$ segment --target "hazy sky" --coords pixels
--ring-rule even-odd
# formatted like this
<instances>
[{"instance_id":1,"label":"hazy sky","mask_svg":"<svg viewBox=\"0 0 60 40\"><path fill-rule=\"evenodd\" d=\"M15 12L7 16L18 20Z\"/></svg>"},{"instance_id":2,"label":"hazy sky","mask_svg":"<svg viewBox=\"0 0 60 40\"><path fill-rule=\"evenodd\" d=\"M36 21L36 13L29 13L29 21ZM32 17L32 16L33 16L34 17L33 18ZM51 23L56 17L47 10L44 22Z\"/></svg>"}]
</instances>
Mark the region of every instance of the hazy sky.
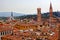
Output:
<instances>
[{"instance_id":1,"label":"hazy sky","mask_svg":"<svg viewBox=\"0 0 60 40\"><path fill-rule=\"evenodd\" d=\"M50 3L51 1L54 11L55 11L59 10L60 12L60 0L0 0L0 13L1 11L4 12L11 12L11 11L19 13L31 14L36 13L36 10L39 6L42 10L42 12L48 12L49 10Z\"/></svg>"}]
</instances>

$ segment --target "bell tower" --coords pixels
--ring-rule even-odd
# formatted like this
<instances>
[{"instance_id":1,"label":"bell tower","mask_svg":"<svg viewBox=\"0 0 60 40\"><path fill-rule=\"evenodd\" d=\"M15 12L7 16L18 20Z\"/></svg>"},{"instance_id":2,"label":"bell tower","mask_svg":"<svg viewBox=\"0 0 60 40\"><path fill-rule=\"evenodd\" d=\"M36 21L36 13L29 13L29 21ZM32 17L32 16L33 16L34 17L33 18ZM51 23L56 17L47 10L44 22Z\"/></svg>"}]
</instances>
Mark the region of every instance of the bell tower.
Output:
<instances>
[{"instance_id":1,"label":"bell tower","mask_svg":"<svg viewBox=\"0 0 60 40\"><path fill-rule=\"evenodd\" d=\"M41 18L41 8L37 8L37 25L38 23L37 28L39 30L41 30L41 26L39 25L42 25Z\"/></svg>"},{"instance_id":2,"label":"bell tower","mask_svg":"<svg viewBox=\"0 0 60 40\"><path fill-rule=\"evenodd\" d=\"M53 16L53 11L52 4L50 2L50 7L49 11L50 15L50 20L52 20Z\"/></svg>"},{"instance_id":3,"label":"bell tower","mask_svg":"<svg viewBox=\"0 0 60 40\"><path fill-rule=\"evenodd\" d=\"M41 23L41 8L37 8L37 22L40 23Z\"/></svg>"},{"instance_id":4,"label":"bell tower","mask_svg":"<svg viewBox=\"0 0 60 40\"><path fill-rule=\"evenodd\" d=\"M52 4L50 2L49 14L49 26L52 27L52 23L53 17L53 11Z\"/></svg>"}]
</instances>

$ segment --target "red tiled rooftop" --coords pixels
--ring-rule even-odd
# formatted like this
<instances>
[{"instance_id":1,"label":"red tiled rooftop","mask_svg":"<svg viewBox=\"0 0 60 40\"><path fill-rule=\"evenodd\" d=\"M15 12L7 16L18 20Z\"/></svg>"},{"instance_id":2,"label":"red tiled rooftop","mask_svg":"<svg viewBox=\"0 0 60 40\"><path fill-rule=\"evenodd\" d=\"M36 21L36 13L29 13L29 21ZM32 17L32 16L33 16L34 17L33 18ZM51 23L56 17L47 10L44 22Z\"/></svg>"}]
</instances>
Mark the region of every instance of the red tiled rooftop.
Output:
<instances>
[{"instance_id":1,"label":"red tiled rooftop","mask_svg":"<svg viewBox=\"0 0 60 40\"><path fill-rule=\"evenodd\" d=\"M8 26L0 26L0 32L10 30L12 30L12 28Z\"/></svg>"}]
</instances>

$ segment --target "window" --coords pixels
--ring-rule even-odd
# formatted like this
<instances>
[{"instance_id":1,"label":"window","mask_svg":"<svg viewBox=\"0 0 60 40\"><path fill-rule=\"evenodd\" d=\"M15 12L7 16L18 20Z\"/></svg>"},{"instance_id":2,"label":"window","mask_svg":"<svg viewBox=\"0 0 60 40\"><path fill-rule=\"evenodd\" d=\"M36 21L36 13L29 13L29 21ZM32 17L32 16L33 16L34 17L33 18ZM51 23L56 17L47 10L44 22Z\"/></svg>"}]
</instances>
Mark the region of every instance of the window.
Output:
<instances>
[{"instance_id":1,"label":"window","mask_svg":"<svg viewBox=\"0 0 60 40\"><path fill-rule=\"evenodd\" d=\"M1 35L4 35L4 32L1 32Z\"/></svg>"},{"instance_id":2,"label":"window","mask_svg":"<svg viewBox=\"0 0 60 40\"><path fill-rule=\"evenodd\" d=\"M5 34L7 34L7 31L5 31Z\"/></svg>"},{"instance_id":3,"label":"window","mask_svg":"<svg viewBox=\"0 0 60 40\"><path fill-rule=\"evenodd\" d=\"M42 27L42 25L39 26Z\"/></svg>"},{"instance_id":4,"label":"window","mask_svg":"<svg viewBox=\"0 0 60 40\"><path fill-rule=\"evenodd\" d=\"M5 30L5 34L6 36L6 32Z\"/></svg>"},{"instance_id":5,"label":"window","mask_svg":"<svg viewBox=\"0 0 60 40\"><path fill-rule=\"evenodd\" d=\"M2 36L2 31L1 34Z\"/></svg>"},{"instance_id":6,"label":"window","mask_svg":"<svg viewBox=\"0 0 60 40\"><path fill-rule=\"evenodd\" d=\"M4 32L2 32L2 35L4 35Z\"/></svg>"}]
</instances>

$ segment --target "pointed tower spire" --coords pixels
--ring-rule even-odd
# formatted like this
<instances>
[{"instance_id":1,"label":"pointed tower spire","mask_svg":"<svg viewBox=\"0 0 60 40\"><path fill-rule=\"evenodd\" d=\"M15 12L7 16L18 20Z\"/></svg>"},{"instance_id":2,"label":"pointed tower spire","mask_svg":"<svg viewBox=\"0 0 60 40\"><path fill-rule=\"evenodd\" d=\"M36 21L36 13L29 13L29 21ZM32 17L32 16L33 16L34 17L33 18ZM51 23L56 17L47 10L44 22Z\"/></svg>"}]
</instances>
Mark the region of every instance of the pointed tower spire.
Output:
<instances>
[{"instance_id":1,"label":"pointed tower spire","mask_svg":"<svg viewBox=\"0 0 60 40\"><path fill-rule=\"evenodd\" d=\"M50 9L52 9L52 5L50 1Z\"/></svg>"},{"instance_id":2,"label":"pointed tower spire","mask_svg":"<svg viewBox=\"0 0 60 40\"><path fill-rule=\"evenodd\" d=\"M10 16L11 20L14 20L13 13L12 11L11 13L11 18Z\"/></svg>"},{"instance_id":3,"label":"pointed tower spire","mask_svg":"<svg viewBox=\"0 0 60 40\"><path fill-rule=\"evenodd\" d=\"M11 12L11 16L13 17L13 12Z\"/></svg>"},{"instance_id":4,"label":"pointed tower spire","mask_svg":"<svg viewBox=\"0 0 60 40\"><path fill-rule=\"evenodd\" d=\"M50 17L54 16L53 15L53 10L51 2L50 3L50 10L49 8L50 13Z\"/></svg>"},{"instance_id":5,"label":"pointed tower spire","mask_svg":"<svg viewBox=\"0 0 60 40\"><path fill-rule=\"evenodd\" d=\"M50 6L49 11L50 15L49 20L50 24L49 25L51 28L53 16L53 10L51 2L50 1Z\"/></svg>"}]
</instances>

